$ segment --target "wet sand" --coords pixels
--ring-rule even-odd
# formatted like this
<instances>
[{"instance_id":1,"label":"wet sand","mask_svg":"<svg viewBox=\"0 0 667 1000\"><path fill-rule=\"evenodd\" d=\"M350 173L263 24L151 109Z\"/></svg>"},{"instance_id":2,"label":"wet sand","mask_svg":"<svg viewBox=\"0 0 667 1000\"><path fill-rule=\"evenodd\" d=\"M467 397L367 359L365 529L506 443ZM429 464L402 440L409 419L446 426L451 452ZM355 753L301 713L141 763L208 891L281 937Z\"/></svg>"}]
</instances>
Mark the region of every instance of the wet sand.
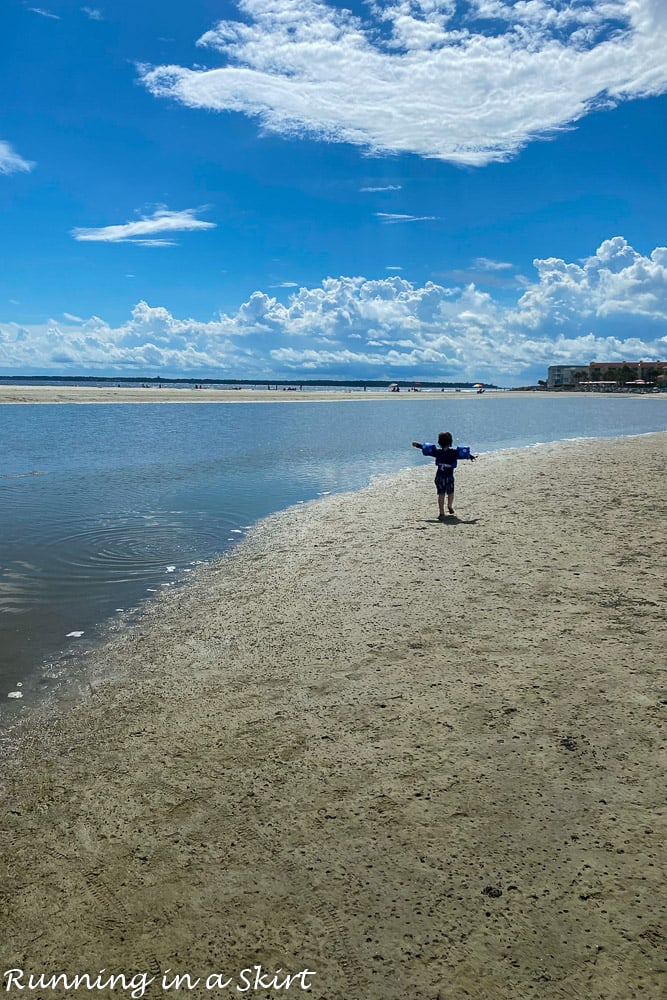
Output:
<instances>
[{"instance_id":1,"label":"wet sand","mask_svg":"<svg viewBox=\"0 0 667 1000\"><path fill-rule=\"evenodd\" d=\"M311 971L312 996L325 1000L527 1000L658 1000L665 986L665 890L664 717L667 706L665 674L664 473L667 432L627 439L554 444L483 457L457 472L457 518L437 523L431 465L382 479L356 494L326 498L263 520L232 553L150 605L136 627L89 657L87 697L34 715L4 750L2 857L5 875L0 912L3 970L150 973L149 997L176 994L158 988L165 969L203 977L198 987L177 996L300 996L302 977L287 990L239 990L242 969ZM12 990L7 996L86 996L88 991ZM223 990L206 990L205 978L218 971L233 981Z\"/></svg>"}]
</instances>

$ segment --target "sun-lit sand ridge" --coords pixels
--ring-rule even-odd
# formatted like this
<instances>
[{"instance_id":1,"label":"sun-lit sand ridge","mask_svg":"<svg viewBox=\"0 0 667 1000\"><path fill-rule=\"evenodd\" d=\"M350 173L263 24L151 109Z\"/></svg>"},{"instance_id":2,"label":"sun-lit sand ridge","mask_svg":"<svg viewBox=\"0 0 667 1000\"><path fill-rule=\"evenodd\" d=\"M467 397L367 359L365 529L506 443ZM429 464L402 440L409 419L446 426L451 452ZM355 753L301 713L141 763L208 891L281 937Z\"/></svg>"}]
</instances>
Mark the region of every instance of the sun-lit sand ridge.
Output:
<instances>
[{"instance_id":1,"label":"sun-lit sand ridge","mask_svg":"<svg viewBox=\"0 0 667 1000\"><path fill-rule=\"evenodd\" d=\"M506 1000L658 999L664 986L665 832L660 722L666 712L664 581L664 462L667 433L613 441L580 441L482 457L458 472L457 519L438 525L430 465L388 478L352 495L331 497L268 518L229 556L202 571L192 584L159 597L135 628L90 658L88 698L26 724L5 766L2 852L7 874L0 916L4 969L88 971L187 971L199 976L251 967L315 970L312 995L323 1000Z\"/></svg>"}]
</instances>

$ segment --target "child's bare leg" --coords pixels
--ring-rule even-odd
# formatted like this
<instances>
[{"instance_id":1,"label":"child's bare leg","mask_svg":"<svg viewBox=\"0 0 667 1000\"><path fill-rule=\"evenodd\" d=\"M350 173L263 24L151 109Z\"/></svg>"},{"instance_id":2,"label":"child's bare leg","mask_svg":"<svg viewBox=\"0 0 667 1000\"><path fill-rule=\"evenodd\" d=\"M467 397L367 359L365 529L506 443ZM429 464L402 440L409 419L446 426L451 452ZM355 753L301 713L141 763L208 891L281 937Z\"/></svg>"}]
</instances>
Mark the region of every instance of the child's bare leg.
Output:
<instances>
[{"instance_id":1,"label":"child's bare leg","mask_svg":"<svg viewBox=\"0 0 667 1000\"><path fill-rule=\"evenodd\" d=\"M454 514L454 509L453 505L454 497L454 492L452 492L447 494L448 510L450 514Z\"/></svg>"},{"instance_id":2,"label":"child's bare leg","mask_svg":"<svg viewBox=\"0 0 667 1000\"><path fill-rule=\"evenodd\" d=\"M444 507L445 495L440 493L437 494L439 512L439 516L444 518Z\"/></svg>"}]
</instances>

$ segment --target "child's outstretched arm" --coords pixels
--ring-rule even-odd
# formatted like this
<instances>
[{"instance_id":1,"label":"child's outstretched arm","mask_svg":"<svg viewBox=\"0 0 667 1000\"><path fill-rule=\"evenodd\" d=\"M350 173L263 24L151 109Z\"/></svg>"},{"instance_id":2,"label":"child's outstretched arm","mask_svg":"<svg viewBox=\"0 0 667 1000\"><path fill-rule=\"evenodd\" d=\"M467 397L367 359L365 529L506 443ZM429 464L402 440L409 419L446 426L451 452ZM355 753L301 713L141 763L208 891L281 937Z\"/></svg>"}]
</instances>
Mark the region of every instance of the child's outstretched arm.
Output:
<instances>
[{"instance_id":1,"label":"child's outstretched arm","mask_svg":"<svg viewBox=\"0 0 667 1000\"><path fill-rule=\"evenodd\" d=\"M413 440L412 446L420 449L423 455L427 457L434 457L437 447L436 445L427 443L420 443Z\"/></svg>"}]
</instances>

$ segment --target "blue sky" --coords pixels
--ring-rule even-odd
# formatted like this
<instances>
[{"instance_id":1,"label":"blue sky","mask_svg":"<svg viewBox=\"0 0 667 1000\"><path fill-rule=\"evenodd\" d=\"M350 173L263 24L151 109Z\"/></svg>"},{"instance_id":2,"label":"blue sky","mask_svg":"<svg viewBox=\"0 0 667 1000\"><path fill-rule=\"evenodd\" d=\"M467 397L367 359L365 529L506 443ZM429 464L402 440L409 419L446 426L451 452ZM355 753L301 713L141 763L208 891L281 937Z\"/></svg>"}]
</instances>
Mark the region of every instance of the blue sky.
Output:
<instances>
[{"instance_id":1,"label":"blue sky","mask_svg":"<svg viewBox=\"0 0 667 1000\"><path fill-rule=\"evenodd\" d=\"M93 3L4 0L0 8L0 203L3 233L0 274L0 374L92 373L235 378L296 377L470 379L517 386L544 377L549 364L598 360L667 358L667 236L665 229L667 82L667 4L660 0L414 0L339 7L310 0L249 0L236 4L208 0Z\"/></svg>"}]
</instances>

